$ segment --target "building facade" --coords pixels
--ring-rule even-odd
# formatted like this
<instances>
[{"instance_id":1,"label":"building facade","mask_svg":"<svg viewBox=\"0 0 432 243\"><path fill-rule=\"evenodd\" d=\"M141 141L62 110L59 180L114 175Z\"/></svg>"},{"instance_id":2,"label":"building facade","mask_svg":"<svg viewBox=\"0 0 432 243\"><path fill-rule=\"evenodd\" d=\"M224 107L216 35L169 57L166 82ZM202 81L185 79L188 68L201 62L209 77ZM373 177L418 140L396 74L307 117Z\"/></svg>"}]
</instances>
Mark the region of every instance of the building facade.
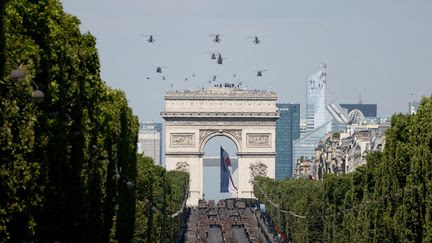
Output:
<instances>
[{"instance_id":1,"label":"building facade","mask_svg":"<svg viewBox=\"0 0 432 243\"><path fill-rule=\"evenodd\" d=\"M389 119L383 118L378 119L365 120L357 124L353 123L349 125L345 131L341 132L332 132L328 133L320 140L315 148L315 155L311 159L302 158L297 161L295 172L295 176L310 177L316 179L323 179L324 175L329 173L333 174L348 173L355 171L357 167L366 164L367 154L373 151L383 151L385 144L385 132L390 127L390 123Z\"/></svg>"},{"instance_id":2,"label":"building facade","mask_svg":"<svg viewBox=\"0 0 432 243\"><path fill-rule=\"evenodd\" d=\"M276 179L283 179L292 176L293 164L293 140L300 138L300 104L295 104L277 103L276 106L280 116L276 123Z\"/></svg>"},{"instance_id":3,"label":"building facade","mask_svg":"<svg viewBox=\"0 0 432 243\"><path fill-rule=\"evenodd\" d=\"M330 131L344 131L349 121L349 117L346 111L338 105L334 104L328 104L327 94L326 93L327 75L326 66L322 64L322 70L321 70L310 77L307 81L306 120L306 129L305 133L302 133L301 137L293 142L293 168L296 167L299 160L313 160L315 155L315 148L318 142Z\"/></svg>"},{"instance_id":4,"label":"building facade","mask_svg":"<svg viewBox=\"0 0 432 243\"><path fill-rule=\"evenodd\" d=\"M140 122L140 125L138 137L138 153L142 153L146 156L153 158L154 164L161 165L162 155L162 123L148 122Z\"/></svg>"},{"instance_id":5,"label":"building facade","mask_svg":"<svg viewBox=\"0 0 432 243\"><path fill-rule=\"evenodd\" d=\"M347 113L349 113L354 110L356 109L361 111L365 117L371 118L373 117L377 117L377 104L340 104L341 107L345 109L347 109Z\"/></svg>"},{"instance_id":6,"label":"building facade","mask_svg":"<svg viewBox=\"0 0 432 243\"><path fill-rule=\"evenodd\" d=\"M300 119L300 137L303 137L307 132L307 130L306 119Z\"/></svg>"}]
</instances>

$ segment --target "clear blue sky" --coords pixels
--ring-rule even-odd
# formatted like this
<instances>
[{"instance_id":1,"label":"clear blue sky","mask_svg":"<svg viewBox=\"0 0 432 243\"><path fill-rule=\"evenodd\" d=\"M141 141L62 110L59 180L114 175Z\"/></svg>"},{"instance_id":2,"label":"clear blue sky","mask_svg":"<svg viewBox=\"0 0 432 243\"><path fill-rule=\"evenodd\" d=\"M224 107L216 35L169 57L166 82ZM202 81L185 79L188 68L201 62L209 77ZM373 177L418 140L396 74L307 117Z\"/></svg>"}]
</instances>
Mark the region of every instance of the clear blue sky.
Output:
<instances>
[{"instance_id":1,"label":"clear blue sky","mask_svg":"<svg viewBox=\"0 0 432 243\"><path fill-rule=\"evenodd\" d=\"M134 111L143 120L161 121L160 113L163 109L163 96L173 82L174 89L190 89L205 86L212 75L216 74L221 82L231 82L233 74L237 74L237 81L244 81L250 89L271 89L277 92L280 102L300 102L303 110L305 106L305 79L319 69L320 62L328 62L328 88L333 101L342 103L357 102L360 94L365 103L378 103L378 115L389 115L395 112L407 112L411 91L418 97L432 94L432 0L366 0L358 1L336 0L216 0L126 0L62 0L65 10L81 19L83 32L89 31L96 36L102 67L102 77L110 86L124 89ZM219 51L229 58L221 67L210 60L207 51ZM223 42L219 45L213 44L208 34L216 32L223 34ZM163 81L155 72L156 65L167 66L166 72L167 80ZM157 42L150 46L139 34L154 34ZM263 45L255 46L245 36L259 35ZM269 69L262 78L256 77L254 71L263 68Z\"/></svg>"}]
</instances>

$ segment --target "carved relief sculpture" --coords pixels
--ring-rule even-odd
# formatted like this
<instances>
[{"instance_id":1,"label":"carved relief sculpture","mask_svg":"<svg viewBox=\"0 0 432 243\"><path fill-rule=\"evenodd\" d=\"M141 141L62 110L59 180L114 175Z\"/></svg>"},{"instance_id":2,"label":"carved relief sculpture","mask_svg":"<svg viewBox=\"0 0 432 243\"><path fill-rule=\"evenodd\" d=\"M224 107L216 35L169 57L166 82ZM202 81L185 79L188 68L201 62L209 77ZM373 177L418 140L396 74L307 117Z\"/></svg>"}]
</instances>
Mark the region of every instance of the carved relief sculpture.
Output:
<instances>
[{"instance_id":1,"label":"carved relief sculpture","mask_svg":"<svg viewBox=\"0 0 432 243\"><path fill-rule=\"evenodd\" d=\"M229 130L228 132L232 134L240 143L242 139L242 131L240 130Z\"/></svg>"},{"instance_id":2,"label":"carved relief sculpture","mask_svg":"<svg viewBox=\"0 0 432 243\"><path fill-rule=\"evenodd\" d=\"M250 164L250 178L249 183L252 184L255 177L258 176L266 176L267 172L267 165L264 164L260 161L255 162L257 163Z\"/></svg>"},{"instance_id":3,"label":"carved relief sculpture","mask_svg":"<svg viewBox=\"0 0 432 243\"><path fill-rule=\"evenodd\" d=\"M189 168L189 163L185 161L180 161L176 163L176 170L186 172L188 172Z\"/></svg>"},{"instance_id":4,"label":"carved relief sculpture","mask_svg":"<svg viewBox=\"0 0 432 243\"><path fill-rule=\"evenodd\" d=\"M200 130L200 145L206 137L211 133L216 132L216 130Z\"/></svg>"},{"instance_id":5,"label":"carved relief sculpture","mask_svg":"<svg viewBox=\"0 0 432 243\"><path fill-rule=\"evenodd\" d=\"M270 138L271 134L269 133L248 133L247 136L247 146L250 147L271 147L271 140Z\"/></svg>"},{"instance_id":6,"label":"carved relief sculpture","mask_svg":"<svg viewBox=\"0 0 432 243\"><path fill-rule=\"evenodd\" d=\"M194 144L194 134L190 133L192 134L171 134L171 146L176 146L187 147L191 146L191 148Z\"/></svg>"}]
</instances>

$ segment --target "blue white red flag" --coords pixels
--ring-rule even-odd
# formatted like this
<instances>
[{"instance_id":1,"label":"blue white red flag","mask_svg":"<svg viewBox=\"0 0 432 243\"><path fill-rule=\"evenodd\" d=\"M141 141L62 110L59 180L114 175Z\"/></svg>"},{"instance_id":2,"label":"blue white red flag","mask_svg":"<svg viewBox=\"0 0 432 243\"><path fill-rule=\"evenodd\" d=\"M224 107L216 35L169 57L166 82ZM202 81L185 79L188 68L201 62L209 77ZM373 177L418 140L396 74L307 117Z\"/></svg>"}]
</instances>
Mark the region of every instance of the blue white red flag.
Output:
<instances>
[{"instance_id":1,"label":"blue white red flag","mask_svg":"<svg viewBox=\"0 0 432 243\"><path fill-rule=\"evenodd\" d=\"M231 161L227 152L221 147L221 160L220 158L221 164L221 177L220 192L237 192L237 189L234 184L229 168L230 165L231 167Z\"/></svg>"}]
</instances>

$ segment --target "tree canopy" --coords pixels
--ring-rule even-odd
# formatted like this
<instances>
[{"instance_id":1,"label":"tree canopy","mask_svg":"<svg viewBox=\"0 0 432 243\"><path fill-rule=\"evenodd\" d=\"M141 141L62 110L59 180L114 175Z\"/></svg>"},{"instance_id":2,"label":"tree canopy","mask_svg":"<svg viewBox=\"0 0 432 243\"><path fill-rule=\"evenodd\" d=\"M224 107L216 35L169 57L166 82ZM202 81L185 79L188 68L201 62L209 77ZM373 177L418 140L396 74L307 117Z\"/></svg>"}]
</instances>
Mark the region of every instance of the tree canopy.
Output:
<instances>
[{"instance_id":1,"label":"tree canopy","mask_svg":"<svg viewBox=\"0 0 432 243\"><path fill-rule=\"evenodd\" d=\"M254 183L254 192L258 199L267 205L268 211L276 226L291 240L297 242L432 242L432 97L424 97L417 113L413 115L396 114L392 117L391 128L387 131L385 148L383 152L374 152L368 155L367 164L358 168L355 172L349 174L335 175L326 175L323 181L317 181L301 179L288 179L281 182L266 178L257 178ZM306 217L296 217L293 213Z\"/></svg>"},{"instance_id":2,"label":"tree canopy","mask_svg":"<svg viewBox=\"0 0 432 243\"><path fill-rule=\"evenodd\" d=\"M51 240L86 242L107 242L112 234L119 242L128 242L133 238L135 214L135 187L127 187L127 182L136 183L136 150L138 126L138 118L134 116L123 91L109 88L101 79L99 60L95 37L88 33L82 34L79 29L79 19L64 12L58 0L25 1L21 0L1 1L0 10L0 111L0 190L2 194L0 202L0 238L10 241L38 240L42 241ZM10 74L18 70L24 72L25 78L15 78ZM35 91L43 92L43 100L35 100ZM114 228L114 221L123 222Z\"/></svg>"}]
</instances>

